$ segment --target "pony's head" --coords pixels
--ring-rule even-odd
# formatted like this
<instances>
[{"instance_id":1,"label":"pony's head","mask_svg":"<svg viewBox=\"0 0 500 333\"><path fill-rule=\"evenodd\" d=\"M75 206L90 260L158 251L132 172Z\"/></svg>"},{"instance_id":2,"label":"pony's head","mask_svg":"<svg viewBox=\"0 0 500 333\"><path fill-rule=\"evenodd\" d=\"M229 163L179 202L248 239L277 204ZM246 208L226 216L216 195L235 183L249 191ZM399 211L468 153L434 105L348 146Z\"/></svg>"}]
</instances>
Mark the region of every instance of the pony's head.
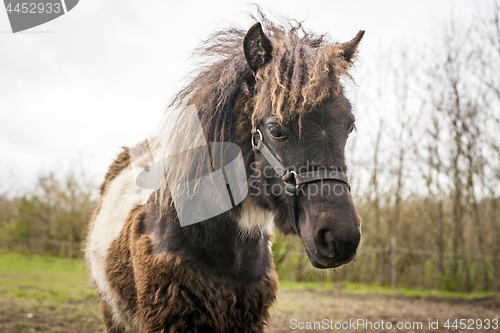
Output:
<instances>
[{"instance_id":1,"label":"pony's head","mask_svg":"<svg viewBox=\"0 0 500 333\"><path fill-rule=\"evenodd\" d=\"M250 87L251 93L253 140L265 142L267 153L258 154L254 162L250 195L258 193L254 198L276 211L275 224L284 234L296 232L300 235L311 263L319 269L339 266L352 260L360 242L360 219L355 210L347 182L337 179L314 179L303 184L297 189L295 206L290 210L291 193L287 193L286 182L280 173L280 165L299 174L308 176L320 173L321 169L342 174L346 171L344 150L347 139L354 127L354 119L349 102L343 92L339 77L348 74L358 45L365 31L360 31L353 40L342 44L331 44L326 42L324 36L315 37L303 31L300 36L298 29L289 31L284 35L277 29L270 29L270 37L265 34L260 23L256 23L246 34L243 43L246 60L256 82Z\"/></svg>"},{"instance_id":2,"label":"pony's head","mask_svg":"<svg viewBox=\"0 0 500 333\"><path fill-rule=\"evenodd\" d=\"M354 127L354 117L340 81L341 76L349 76L348 71L353 63L358 45L364 33L360 31L352 41L344 43L331 43L325 35L316 35L303 29L300 24L276 25L262 16L260 21L247 31L234 28L221 31L215 34L198 50L199 55L208 59L188 85L183 88L174 100L173 105L191 104L196 106L206 142L227 141L237 143L243 152L249 187L247 202L274 213L274 225L285 234L298 233L302 240L311 263L318 268L337 267L352 260L360 242L360 219L355 210L347 182L340 179L320 177L313 179L311 171L325 170L322 175L332 171L338 171L343 175L346 171L344 150L347 139ZM276 170L276 162L289 171L308 176L308 181L296 188L293 210L291 209L286 180ZM257 145L261 140L276 159L273 164L263 153L252 149L252 144ZM241 204L235 212L241 211Z\"/></svg>"}]
</instances>

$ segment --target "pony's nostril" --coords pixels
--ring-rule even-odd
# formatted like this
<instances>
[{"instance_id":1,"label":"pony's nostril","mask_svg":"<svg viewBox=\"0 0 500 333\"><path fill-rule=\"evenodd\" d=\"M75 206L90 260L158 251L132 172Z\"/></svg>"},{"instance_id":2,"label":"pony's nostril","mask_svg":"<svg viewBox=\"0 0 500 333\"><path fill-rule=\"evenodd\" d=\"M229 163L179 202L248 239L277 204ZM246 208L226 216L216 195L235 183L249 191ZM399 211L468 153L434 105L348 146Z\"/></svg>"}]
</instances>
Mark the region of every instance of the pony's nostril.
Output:
<instances>
[{"instance_id":1,"label":"pony's nostril","mask_svg":"<svg viewBox=\"0 0 500 333\"><path fill-rule=\"evenodd\" d=\"M316 247L319 254L325 257L333 257L335 256L335 252L334 237L333 232L327 229L322 229L317 232L315 239Z\"/></svg>"}]
</instances>

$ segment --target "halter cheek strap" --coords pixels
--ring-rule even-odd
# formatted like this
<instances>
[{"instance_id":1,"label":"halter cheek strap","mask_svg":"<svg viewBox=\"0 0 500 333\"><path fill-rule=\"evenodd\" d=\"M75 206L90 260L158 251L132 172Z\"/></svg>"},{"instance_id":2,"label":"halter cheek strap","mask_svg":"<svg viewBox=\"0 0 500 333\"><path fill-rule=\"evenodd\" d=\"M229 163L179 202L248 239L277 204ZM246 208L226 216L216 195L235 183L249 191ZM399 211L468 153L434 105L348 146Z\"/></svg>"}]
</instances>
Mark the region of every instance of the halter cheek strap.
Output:
<instances>
[{"instance_id":1,"label":"halter cheek strap","mask_svg":"<svg viewBox=\"0 0 500 333\"><path fill-rule=\"evenodd\" d=\"M298 219L296 205L296 199L300 187L304 184L326 179L331 180L336 180L342 182L350 192L350 186L348 182L348 178L346 174L338 170L330 170L326 167L316 170L301 173L297 173L285 165L267 145L264 141L261 131L257 128L253 126L252 131L252 137L251 141L253 150L255 154L261 153L285 184L287 205L293 228L300 237L300 232L298 224ZM258 134L260 140L255 144L255 139Z\"/></svg>"}]
</instances>

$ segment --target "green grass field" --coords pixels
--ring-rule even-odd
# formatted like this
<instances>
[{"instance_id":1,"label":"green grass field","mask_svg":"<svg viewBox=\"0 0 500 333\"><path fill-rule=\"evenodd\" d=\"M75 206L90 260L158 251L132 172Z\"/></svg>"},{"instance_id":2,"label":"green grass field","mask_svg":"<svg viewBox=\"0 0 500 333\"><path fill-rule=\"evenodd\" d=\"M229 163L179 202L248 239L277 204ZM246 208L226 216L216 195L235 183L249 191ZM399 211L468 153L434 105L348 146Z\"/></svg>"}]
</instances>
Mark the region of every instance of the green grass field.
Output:
<instances>
[{"instance_id":1,"label":"green grass field","mask_svg":"<svg viewBox=\"0 0 500 333\"><path fill-rule=\"evenodd\" d=\"M51 255L45 255L27 254L19 252L0 252L0 297L11 299L25 298L30 300L43 301L53 304L58 304L62 302L76 302L96 298L88 277L87 272L82 259L74 258L63 258ZM421 290L415 290L403 288L393 291L388 287L349 283L336 284L328 282L314 283L286 281L280 281L280 288L291 289L331 290L339 287L351 293L374 293L390 295L399 294L424 297L432 296L462 298L466 299L493 296L489 293L456 293L443 291Z\"/></svg>"},{"instance_id":2,"label":"green grass field","mask_svg":"<svg viewBox=\"0 0 500 333\"><path fill-rule=\"evenodd\" d=\"M88 280L85 266L81 259L55 257L51 255L45 255L25 254L18 252L0 252L0 297L12 299L21 298L27 298L32 300L43 301L56 304L63 302L80 301L86 299L94 299L95 295Z\"/></svg>"},{"instance_id":3,"label":"green grass field","mask_svg":"<svg viewBox=\"0 0 500 333\"><path fill-rule=\"evenodd\" d=\"M280 280L280 288L285 289L301 289L324 290L328 290L341 289L345 292L356 294L365 294L402 295L412 297L442 297L456 299L472 299L492 297L500 297L500 294L498 294L487 292L473 292L469 293L434 290L400 288L394 290L389 286L382 287L377 285L371 285L346 282L341 283L321 282L317 283L307 282L299 282Z\"/></svg>"},{"instance_id":4,"label":"green grass field","mask_svg":"<svg viewBox=\"0 0 500 333\"><path fill-rule=\"evenodd\" d=\"M44 255L26 254L18 252L0 252L0 332L4 333L17 332L23 333L42 332L96 332L102 329L99 306L87 276L86 269L81 259L63 258L50 255Z\"/></svg>"}]
</instances>

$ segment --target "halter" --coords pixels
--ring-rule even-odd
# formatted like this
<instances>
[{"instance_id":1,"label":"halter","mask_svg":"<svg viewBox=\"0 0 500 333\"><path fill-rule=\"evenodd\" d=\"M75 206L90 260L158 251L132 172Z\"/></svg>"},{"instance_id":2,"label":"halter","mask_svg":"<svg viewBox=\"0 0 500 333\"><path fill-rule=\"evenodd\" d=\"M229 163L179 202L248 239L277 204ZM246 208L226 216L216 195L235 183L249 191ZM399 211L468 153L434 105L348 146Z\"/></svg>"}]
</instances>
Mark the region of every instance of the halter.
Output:
<instances>
[{"instance_id":1,"label":"halter","mask_svg":"<svg viewBox=\"0 0 500 333\"><path fill-rule=\"evenodd\" d=\"M285 185L286 196L288 203L289 214L292 220L292 226L296 233L300 236L298 225L296 202L297 195L300 187L304 184L326 179L341 181L347 188L350 192L350 186L348 182L348 178L346 174L338 170L328 170L328 168L299 173L297 173L285 165L267 145L264 141L262 134L258 127L253 127L251 140L252 148L255 154L262 154L280 178L284 181ZM259 137L259 141L256 145L254 138L258 133Z\"/></svg>"}]
</instances>

